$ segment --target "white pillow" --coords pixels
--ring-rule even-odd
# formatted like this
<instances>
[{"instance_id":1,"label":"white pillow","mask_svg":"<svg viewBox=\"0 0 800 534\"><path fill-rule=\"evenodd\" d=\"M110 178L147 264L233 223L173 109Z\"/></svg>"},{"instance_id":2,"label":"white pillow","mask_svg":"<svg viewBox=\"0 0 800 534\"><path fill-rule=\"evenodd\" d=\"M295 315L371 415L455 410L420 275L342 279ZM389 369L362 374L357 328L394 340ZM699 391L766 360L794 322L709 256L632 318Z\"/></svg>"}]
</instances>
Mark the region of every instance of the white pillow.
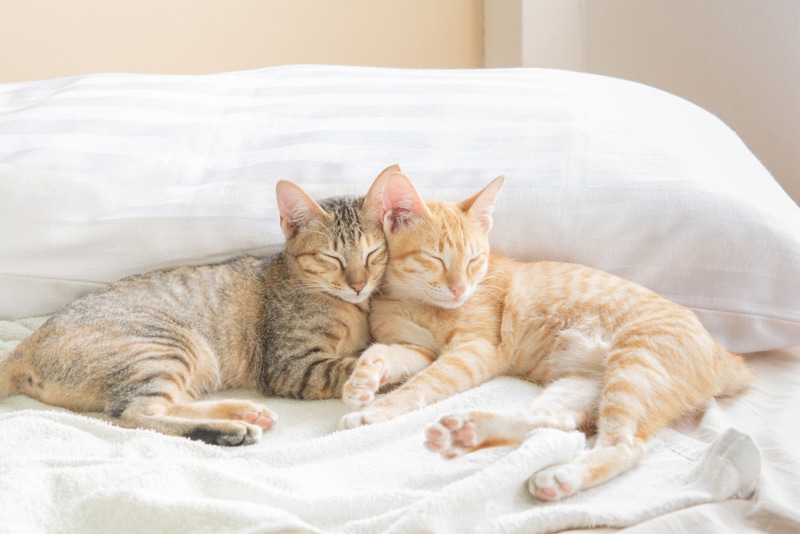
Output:
<instances>
[{"instance_id":1,"label":"white pillow","mask_svg":"<svg viewBox=\"0 0 800 534\"><path fill-rule=\"evenodd\" d=\"M294 66L203 76L99 75L0 86L0 318L13 318L50 313L78 296L127 275L166 266L216 260L244 252L260 252L283 243L273 190L278 179L294 180L315 197L364 193L380 169L398 162L424 195L455 200L467 198L500 173L507 177L496 208L492 240L495 251L523 259L554 259L584 263L634 280L697 311L706 326L732 350L747 352L800 345L800 211L736 135L716 118L686 101L646 86L589 74L533 69L443 71L309 66Z\"/></svg>"}]
</instances>

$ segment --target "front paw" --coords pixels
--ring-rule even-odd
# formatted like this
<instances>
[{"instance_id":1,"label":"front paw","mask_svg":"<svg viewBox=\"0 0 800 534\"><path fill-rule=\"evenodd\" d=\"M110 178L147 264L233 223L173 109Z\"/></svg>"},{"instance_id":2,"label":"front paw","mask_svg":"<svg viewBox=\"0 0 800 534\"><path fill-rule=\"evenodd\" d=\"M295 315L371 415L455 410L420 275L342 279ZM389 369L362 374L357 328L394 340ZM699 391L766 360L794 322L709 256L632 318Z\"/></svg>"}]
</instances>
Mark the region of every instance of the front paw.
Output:
<instances>
[{"instance_id":1,"label":"front paw","mask_svg":"<svg viewBox=\"0 0 800 534\"><path fill-rule=\"evenodd\" d=\"M362 425L368 424L364 419L364 414L361 412L353 412L346 414L340 419L339 424L339 428L343 430L355 428Z\"/></svg>"},{"instance_id":2,"label":"front paw","mask_svg":"<svg viewBox=\"0 0 800 534\"><path fill-rule=\"evenodd\" d=\"M442 417L439 422L429 425L425 430L426 439L424 445L429 451L440 454L444 459L453 459L478 448L481 442L475 422L471 420L468 414L454 414Z\"/></svg>"},{"instance_id":3,"label":"front paw","mask_svg":"<svg viewBox=\"0 0 800 534\"><path fill-rule=\"evenodd\" d=\"M361 426L369 425L385 421L389 418L382 416L378 411L356 411L344 415L340 420L339 424L339 428L343 430L355 428Z\"/></svg>"},{"instance_id":4,"label":"front paw","mask_svg":"<svg viewBox=\"0 0 800 534\"><path fill-rule=\"evenodd\" d=\"M366 407L374 401L376 393L384 383L389 379L382 359L376 358L368 351L359 359L352 374L343 387L342 399L345 404L354 409L360 409Z\"/></svg>"}]
</instances>

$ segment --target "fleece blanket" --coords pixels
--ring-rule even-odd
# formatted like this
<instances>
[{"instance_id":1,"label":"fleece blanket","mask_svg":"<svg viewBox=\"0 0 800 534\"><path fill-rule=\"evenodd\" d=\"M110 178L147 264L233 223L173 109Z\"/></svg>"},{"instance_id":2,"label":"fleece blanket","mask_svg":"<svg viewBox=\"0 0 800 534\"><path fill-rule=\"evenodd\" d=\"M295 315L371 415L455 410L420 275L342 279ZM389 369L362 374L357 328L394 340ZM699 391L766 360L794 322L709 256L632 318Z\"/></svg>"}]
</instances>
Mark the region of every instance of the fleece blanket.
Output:
<instances>
[{"instance_id":1,"label":"fleece blanket","mask_svg":"<svg viewBox=\"0 0 800 534\"><path fill-rule=\"evenodd\" d=\"M533 432L520 448L502 447L482 450L449 462L423 449L423 427L445 413L468 408L510 409L530 403L541 391L533 384L506 376L386 423L344 431L337 430L338 419L348 410L341 401L301 401L263 398L258 392L236 390L218 396L261 399L280 415L278 425L256 445L239 448L223 448L143 430L120 429L96 414L77 414L44 405L20 395L0 401L0 532L162 533L191 532L265 533L272 532L350 533L417 532L545 532L601 526L624 527L689 506L747 497L754 491L760 468L760 452L750 437L735 430L722 431L711 443L700 442L669 429L651 439L646 456L633 470L605 484L558 503L541 503L527 492L527 477L543 467L567 460L586 446L584 435L544 429ZM43 320L0 321L0 355L5 353Z\"/></svg>"}]
</instances>

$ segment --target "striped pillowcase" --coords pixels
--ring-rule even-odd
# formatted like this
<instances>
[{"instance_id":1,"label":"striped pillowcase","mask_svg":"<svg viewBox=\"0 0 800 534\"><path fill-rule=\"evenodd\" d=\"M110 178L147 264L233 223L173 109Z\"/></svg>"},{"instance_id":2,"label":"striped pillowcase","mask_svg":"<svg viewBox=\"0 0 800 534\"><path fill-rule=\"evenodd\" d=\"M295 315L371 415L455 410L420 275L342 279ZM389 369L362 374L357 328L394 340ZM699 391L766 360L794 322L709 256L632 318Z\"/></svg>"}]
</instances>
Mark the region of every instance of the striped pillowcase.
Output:
<instances>
[{"instance_id":1,"label":"striped pillowcase","mask_svg":"<svg viewBox=\"0 0 800 534\"><path fill-rule=\"evenodd\" d=\"M295 181L315 197L363 193L380 170L398 162L424 196L454 200L466 199L500 173L507 177L496 208L492 240L494 250L524 260L551 259L583 263L629 278L697 311L706 326L732 350L747 352L800 345L800 210L728 126L710 114L677 97L634 83L589 74L539 69L477 70L413 70L320 66L294 66L200 76L103 74L0 86L0 317L11 318L50 313L75 298L124 276L166 266L212 261L243 253L260 253L283 244L273 190L279 178Z\"/></svg>"}]
</instances>

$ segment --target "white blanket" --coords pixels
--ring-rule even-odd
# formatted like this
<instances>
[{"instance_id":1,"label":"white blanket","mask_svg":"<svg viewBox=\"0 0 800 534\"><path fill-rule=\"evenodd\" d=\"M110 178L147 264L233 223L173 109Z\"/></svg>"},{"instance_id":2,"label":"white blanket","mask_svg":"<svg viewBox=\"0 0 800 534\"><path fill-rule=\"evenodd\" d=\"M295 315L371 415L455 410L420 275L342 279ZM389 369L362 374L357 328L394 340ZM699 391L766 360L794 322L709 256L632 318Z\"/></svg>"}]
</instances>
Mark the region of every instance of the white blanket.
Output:
<instances>
[{"instance_id":1,"label":"white blanket","mask_svg":"<svg viewBox=\"0 0 800 534\"><path fill-rule=\"evenodd\" d=\"M422 428L446 411L474 407L520 409L540 392L533 384L504 378L383 425L337 433L343 403L265 400L282 419L258 446L233 450L112 426L96 418L55 410L21 397L0 400L0 532L356 532L483 531L530 532L601 525L626 526L631 533L800 533L800 283L800 211L731 129L705 111L672 95L635 83L588 74L540 69L408 70L321 66L289 66L201 76L101 74L0 86L0 319L51 313L77 297L127 275L173 265L208 262L283 244L273 190L278 179L293 179L317 199L336 194L361 194L381 168L398 162L426 197L462 201L499 174L506 174L491 236L493 250L523 260L554 259L588 264L638 282L696 311L709 329L733 351L758 353L747 358L759 379L746 394L711 403L705 415L684 421L655 438L643 462L627 475L561 503L541 504L527 494L524 483L533 471L581 447L581 435L539 431L519 450L492 448L448 463L422 449ZM0 323L0 354L9 349L42 319ZM745 500L759 463L749 438L757 444L763 462L755 493Z\"/></svg>"},{"instance_id":2,"label":"white blanket","mask_svg":"<svg viewBox=\"0 0 800 534\"><path fill-rule=\"evenodd\" d=\"M479 451L453 461L445 461L422 447L422 428L446 412L474 407L505 409L526 405L539 394L539 387L515 378L499 378L472 390L386 423L337 432L338 418L348 410L341 401L304 401L264 399L279 415L279 425L253 447L223 448L143 430L120 429L94 416L81 415L49 407L20 395L0 402L0 532L163 533L188 532L341 532L345 533L398 532L543 532L600 526L624 527L689 506L751 496L761 468L759 450L750 438L738 431L725 431L710 445L668 429L651 440L646 456L634 469L614 480L559 503L541 503L527 493L526 479L538 469L568 459L584 446L583 434L544 430L534 431L520 449L496 448ZM6 352L42 320L0 322L0 354ZM233 391L223 396L258 398L256 391Z\"/></svg>"}]
</instances>

